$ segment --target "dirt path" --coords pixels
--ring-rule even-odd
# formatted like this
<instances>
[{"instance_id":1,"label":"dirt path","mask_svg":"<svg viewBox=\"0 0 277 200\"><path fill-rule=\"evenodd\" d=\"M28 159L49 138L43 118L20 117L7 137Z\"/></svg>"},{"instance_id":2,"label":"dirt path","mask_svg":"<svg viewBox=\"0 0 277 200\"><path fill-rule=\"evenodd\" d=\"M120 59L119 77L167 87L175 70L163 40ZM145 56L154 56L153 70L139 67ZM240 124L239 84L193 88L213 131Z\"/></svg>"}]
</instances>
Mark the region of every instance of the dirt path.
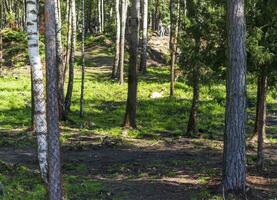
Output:
<instances>
[{"instance_id":1,"label":"dirt path","mask_svg":"<svg viewBox=\"0 0 277 200\"><path fill-rule=\"evenodd\" d=\"M72 142L64 145L62 149L64 174L90 177L94 180L101 182L105 187L105 191L111 195L108 199L113 196L122 199L168 200L173 199L177 200L198 198L200 193L206 191L213 192L217 192L217 186L220 182L221 172L221 153L222 143L217 141L201 140L195 140L184 138L166 138L163 140L152 141L139 139L130 139L122 140L114 139L102 136L82 137L78 137ZM268 195L277 195L276 191L277 175L277 145L266 147L266 156L270 166L264 173L257 173L252 162L248 167L248 182L255 192L256 199L267 199ZM4 148L0 148L0 154L1 160L10 164L19 164L24 165L32 169L36 169L38 165L37 162L35 149L29 148L22 149ZM249 151L249 155L255 152Z\"/></svg>"}]
</instances>

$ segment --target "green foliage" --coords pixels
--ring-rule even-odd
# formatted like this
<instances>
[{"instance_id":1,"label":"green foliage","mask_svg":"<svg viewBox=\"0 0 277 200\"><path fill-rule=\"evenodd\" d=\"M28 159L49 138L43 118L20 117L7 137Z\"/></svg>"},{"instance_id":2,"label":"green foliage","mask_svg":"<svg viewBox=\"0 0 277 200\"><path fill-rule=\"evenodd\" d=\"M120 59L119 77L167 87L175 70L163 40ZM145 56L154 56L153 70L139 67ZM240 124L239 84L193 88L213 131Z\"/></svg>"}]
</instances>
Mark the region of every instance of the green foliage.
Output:
<instances>
[{"instance_id":1,"label":"green foliage","mask_svg":"<svg viewBox=\"0 0 277 200\"><path fill-rule=\"evenodd\" d=\"M3 35L3 41L6 42L26 42L27 44L27 34L24 32L19 31L8 28L6 28L1 31L1 32Z\"/></svg>"},{"instance_id":2,"label":"green foliage","mask_svg":"<svg viewBox=\"0 0 277 200\"><path fill-rule=\"evenodd\" d=\"M14 67L18 67L25 66L27 62L27 49L28 51L27 44L27 37L26 33L8 28L4 28L1 32L3 35L3 50L4 66Z\"/></svg>"},{"instance_id":3,"label":"green foliage","mask_svg":"<svg viewBox=\"0 0 277 200\"><path fill-rule=\"evenodd\" d=\"M181 50L180 61L181 65L186 73L190 77L195 66L202 67L201 71L202 81L207 82L220 78L224 77L225 69L221 66L225 66L225 57L224 53L225 39L225 27L224 16L225 12L224 9L224 5L216 2L217 1L200 1L196 0L194 1L188 1L187 6L187 16L184 16L182 20L184 24L184 30L181 32L179 40L179 47Z\"/></svg>"},{"instance_id":4,"label":"green foliage","mask_svg":"<svg viewBox=\"0 0 277 200\"><path fill-rule=\"evenodd\" d=\"M270 87L274 86L276 81L276 67L277 61L276 57L277 53L277 43L276 39L277 35L277 6L276 1L272 0L267 1L247 0L247 7L248 8L247 15L247 27L248 33L247 37L248 55L248 67L249 71L259 76L262 67L266 66L268 68L269 84Z\"/></svg>"}]
</instances>

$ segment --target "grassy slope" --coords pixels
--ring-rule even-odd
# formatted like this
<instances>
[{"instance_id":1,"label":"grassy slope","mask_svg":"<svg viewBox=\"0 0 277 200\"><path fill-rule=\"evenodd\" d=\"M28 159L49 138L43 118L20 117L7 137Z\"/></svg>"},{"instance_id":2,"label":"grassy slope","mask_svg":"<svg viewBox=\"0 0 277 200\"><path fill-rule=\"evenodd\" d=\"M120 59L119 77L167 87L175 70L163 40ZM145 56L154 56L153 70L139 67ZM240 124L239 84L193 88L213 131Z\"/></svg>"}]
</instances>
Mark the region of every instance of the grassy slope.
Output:
<instances>
[{"instance_id":1,"label":"grassy slope","mask_svg":"<svg viewBox=\"0 0 277 200\"><path fill-rule=\"evenodd\" d=\"M125 109L125 105L127 85L120 86L109 79L109 74L105 74L100 68L91 68L94 64L88 61L87 65L89 66L86 71L85 96L85 119L78 118L80 87L80 67L76 68L76 78L74 84L73 100L71 118L75 123L66 122L62 124L63 133L62 142L66 142L72 133L70 128L74 128L82 134L90 135L96 133L116 136L120 136L122 131L120 126L122 122ZM177 136L184 135L189 114L190 102L192 95L192 90L190 86L185 83L185 80L180 80L176 85L176 98L168 98L168 91L164 94L164 98L152 100L148 96L154 91L159 91L163 88L169 89L168 77L170 71L165 68L157 68L150 68L148 75L144 77L140 77L138 99L138 130L130 130L129 135L134 137L155 139L165 136ZM1 134L7 135L0 140L0 146L27 147L31 145L35 145L35 141L24 130L28 128L30 124L31 107L30 94L30 75L28 68L20 68L6 72L0 79L0 128ZM224 84L219 84L208 87L206 86L201 86L201 101L199 115L199 128L202 133L204 138L215 139L222 139L224 124L224 109L225 89ZM37 172L33 172L26 168L18 166L8 166L1 163L0 180L5 186L5 199L42 199L45 195L45 190ZM65 175L65 190L69 199L79 199L88 197L98 199L102 198L103 193L101 184L80 176L73 176ZM250 116L248 122L247 132L250 133L253 125L254 101L256 92L254 85L249 85L249 96L251 106L248 110ZM277 107L276 90L275 95L271 92L268 97L270 112L277 112ZM268 127L269 133L276 133L276 127ZM13 136L15 133L19 138L24 137L22 140L16 140ZM18 128L19 132L13 133Z\"/></svg>"},{"instance_id":2,"label":"grassy slope","mask_svg":"<svg viewBox=\"0 0 277 200\"><path fill-rule=\"evenodd\" d=\"M169 88L169 84L167 81L169 71L164 68L155 68L150 68L147 76L140 78L138 96L139 100L138 105L138 125L139 129L130 132L136 136L141 136L150 135L155 137L162 133L166 133L174 135L184 135L188 119L190 106L190 100L192 97L192 88L186 84L184 80L180 80L176 86L176 98L168 98L168 91L164 94L164 98L153 100L148 97L154 91L159 91L163 88ZM85 119L78 118L80 89L80 69L77 67L74 86L71 118L76 122L73 124L64 124L75 128L80 128L98 133L106 133L114 135L121 135L121 130L120 126L122 122L125 109L125 105L127 85L121 86L109 80L109 74L102 73L101 69L87 68L85 87ZM30 110L31 106L30 95L30 81L29 70L26 68L20 68L6 74L0 78L1 85L0 86L0 129L6 129L27 128L30 123ZM209 87L205 86L201 86L201 101L199 115L199 128L205 138L222 138L224 124L225 88L223 84L218 84ZM250 101L249 116L247 132L250 133L253 125L253 120L255 96L255 90L254 86L250 85L248 94ZM277 100L270 94L268 98L270 112L276 112L277 108ZM274 127L268 127L270 133L273 133Z\"/></svg>"}]
</instances>

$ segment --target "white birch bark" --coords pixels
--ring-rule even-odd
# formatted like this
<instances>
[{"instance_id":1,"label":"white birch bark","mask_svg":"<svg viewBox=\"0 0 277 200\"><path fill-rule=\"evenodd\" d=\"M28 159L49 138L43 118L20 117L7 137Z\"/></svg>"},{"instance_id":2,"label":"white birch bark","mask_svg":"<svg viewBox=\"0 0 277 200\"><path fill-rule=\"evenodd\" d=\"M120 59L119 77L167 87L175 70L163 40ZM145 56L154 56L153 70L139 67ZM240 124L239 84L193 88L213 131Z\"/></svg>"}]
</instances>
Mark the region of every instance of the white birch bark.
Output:
<instances>
[{"instance_id":1,"label":"white birch bark","mask_svg":"<svg viewBox=\"0 0 277 200\"><path fill-rule=\"evenodd\" d=\"M121 30L120 19L121 21L120 12L120 1L118 0L116 0L115 6L116 18L116 42L115 47L116 45L115 52L114 63L112 73L112 78L115 78L119 67L120 48L120 34Z\"/></svg>"},{"instance_id":2,"label":"white birch bark","mask_svg":"<svg viewBox=\"0 0 277 200\"><path fill-rule=\"evenodd\" d=\"M140 71L143 73L147 72L146 71L147 61L147 52L148 34L148 0L143 0L143 25L142 42L142 51L140 67Z\"/></svg>"},{"instance_id":3,"label":"white birch bark","mask_svg":"<svg viewBox=\"0 0 277 200\"><path fill-rule=\"evenodd\" d=\"M100 0L98 0L98 21L99 25L98 28L100 33L102 33L102 15L101 17L102 14L101 9L102 11L102 6L101 5L102 1Z\"/></svg>"},{"instance_id":4,"label":"white birch bark","mask_svg":"<svg viewBox=\"0 0 277 200\"><path fill-rule=\"evenodd\" d=\"M38 156L41 174L41 175L45 182L47 182L47 133L46 110L46 106L45 101L43 79L43 75L42 66L39 53L39 43L38 20L38 9L37 0L28 0L26 9L27 17L28 46L29 56L30 61L31 65L32 81L33 92L34 98L34 130L36 134L37 138L38 146Z\"/></svg>"},{"instance_id":5,"label":"white birch bark","mask_svg":"<svg viewBox=\"0 0 277 200\"><path fill-rule=\"evenodd\" d=\"M102 26L101 24L102 27L101 29L103 33L104 31L104 24L105 18L104 14L105 16L104 7L104 0L101 0L101 14L102 20L101 18Z\"/></svg>"}]
</instances>

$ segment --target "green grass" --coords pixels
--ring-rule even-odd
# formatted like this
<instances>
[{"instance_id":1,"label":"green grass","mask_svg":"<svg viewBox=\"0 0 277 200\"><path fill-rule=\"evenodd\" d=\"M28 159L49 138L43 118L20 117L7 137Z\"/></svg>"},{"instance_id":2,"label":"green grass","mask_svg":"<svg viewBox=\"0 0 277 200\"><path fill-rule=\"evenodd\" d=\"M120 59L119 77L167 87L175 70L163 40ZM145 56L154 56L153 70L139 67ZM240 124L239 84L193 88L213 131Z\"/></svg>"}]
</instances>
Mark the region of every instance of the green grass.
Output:
<instances>
[{"instance_id":1,"label":"green grass","mask_svg":"<svg viewBox=\"0 0 277 200\"><path fill-rule=\"evenodd\" d=\"M137 130L130 130L128 133L130 137L149 139L157 139L166 136L176 137L185 135L192 97L192 88L187 82L185 78L181 78L176 84L176 95L173 99L169 97L169 69L165 67L149 67L147 75L139 77L138 96ZM90 68L96 64L87 59L87 67L85 80L85 118L79 118L79 101L81 82L80 66L76 66L70 121L61 123L62 131L61 142L66 143L71 136L76 133L82 135L102 134L120 137L122 133L122 125L125 109L125 105L127 94L127 84L120 86L110 79L110 74L103 73L98 69ZM0 147L12 146L18 148L36 145L35 137L25 130L31 125L31 96L30 71L25 66L11 70L7 70L0 77L0 136ZM224 129L225 97L225 81L219 81L214 85L201 85L199 114L198 115L198 128L204 138L191 141L200 146L205 143L210 149L217 150L221 149L217 142L208 139L222 140ZM6 200L15 199L46 199L46 191L38 173L22 166L9 166L0 162L0 181L4 186L4 195L0 199ZM110 191L99 180L94 181L87 175L89 170L86 165L78 163L64 163L63 168L64 172L64 186L66 199L110 199ZM114 178L121 174L125 175L127 179L145 177L147 176L154 179L163 174L169 177L178 176L179 170L182 166L193 168L199 165L198 160L192 159L182 161L174 159L165 162L121 164L108 166L109 178ZM253 122L255 111L255 100L256 90L255 81L249 81L248 90L249 107L248 114L247 133L251 134L253 127ZM210 179L220 173L220 169L206 168L199 168L200 173L197 180L200 185L206 185ZM269 112L277 112L277 91L271 90L268 95ZM221 196L213 196L204 187L201 191L192 195L192 199L221 199ZM89 54L112 59L111 48L107 50L103 49L97 49ZM150 94L154 91L158 92L163 88L167 89L163 98L154 100L149 98ZM269 139L273 143L277 143L276 135L277 127L272 126L268 127ZM248 163L255 163L256 156L248 156ZM105 44L105 38L101 37L98 41L99 45ZM127 196L123 193L112 198L121 200L120 195ZM168 165L176 166L176 170L171 170ZM89 43L96 42L96 38L91 38ZM157 176L157 168L161 174ZM79 64L80 59L75 62ZM130 169L134 171L130 174Z\"/></svg>"},{"instance_id":2,"label":"green grass","mask_svg":"<svg viewBox=\"0 0 277 200\"><path fill-rule=\"evenodd\" d=\"M42 200L47 199L45 186L40 178L39 173L31 170L23 166L10 166L0 162L0 182L3 187L3 193L0 197L1 200L38 200L38 199ZM64 175L63 181L64 183L64 187L65 199L71 200L80 199L91 199L95 200L104 198L110 192L103 190L103 185L99 182L94 181L89 178L85 176L80 176ZM76 169L78 170L78 166Z\"/></svg>"},{"instance_id":3,"label":"green grass","mask_svg":"<svg viewBox=\"0 0 277 200\"><path fill-rule=\"evenodd\" d=\"M135 137L149 137L156 138L167 134L171 136L175 136L184 135L188 119L192 95L192 88L184 81L176 83L176 97L170 98L168 93L169 87L168 79L169 69L155 67L148 70L148 75L140 78L138 89L138 109L137 118L138 130L133 130L129 131L129 135ZM92 71L89 67L86 74L85 91L85 116L83 119L79 118L80 74L80 69L78 66L75 70L76 76L74 84L71 112L70 117L75 123L66 122L64 127L79 128L85 131L90 131L94 133L107 134L117 136L122 134L121 126L125 110L125 104L127 93L127 84L120 86L109 79L109 74L103 74L98 71ZM30 79L29 70L22 68L8 73L0 78L0 129L6 129L27 128L30 124L31 109L30 90ZM224 131L225 93L225 85L219 83L215 85L201 87L201 100L198 117L199 121L198 126L199 130L205 138L212 139L221 139ZM250 116L248 121L247 132L251 134L254 119L255 103L252 101L253 106L248 109ZM167 89L164 98L152 100L148 96L154 91L159 91L163 88ZM271 92L268 98L270 109L275 110L277 102L276 98L273 97L275 93ZM249 95L249 99L255 99L255 87L250 86L248 91ZM277 129L273 127L268 127L269 132L273 134Z\"/></svg>"}]
</instances>

